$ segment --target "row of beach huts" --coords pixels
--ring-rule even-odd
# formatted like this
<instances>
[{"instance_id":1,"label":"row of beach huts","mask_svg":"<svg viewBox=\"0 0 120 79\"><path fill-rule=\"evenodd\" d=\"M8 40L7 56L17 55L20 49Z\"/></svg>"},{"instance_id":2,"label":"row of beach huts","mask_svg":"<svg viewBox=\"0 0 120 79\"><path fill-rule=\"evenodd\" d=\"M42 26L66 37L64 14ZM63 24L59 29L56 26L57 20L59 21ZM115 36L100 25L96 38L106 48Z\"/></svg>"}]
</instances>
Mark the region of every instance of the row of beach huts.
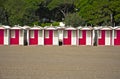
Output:
<instances>
[{"instance_id":1,"label":"row of beach huts","mask_svg":"<svg viewBox=\"0 0 120 79\"><path fill-rule=\"evenodd\" d=\"M47 27L34 26L35 27L24 26L22 27L18 25L16 25L13 27L2 25L0 27L0 43L1 47L3 45L85 45L83 46L88 45L93 46L95 44L99 46L100 45L104 46L107 45L120 45L120 27L118 26L114 27L106 26L93 27L89 26L82 27L80 26L76 28L70 27L55 27L51 26Z\"/></svg>"}]
</instances>

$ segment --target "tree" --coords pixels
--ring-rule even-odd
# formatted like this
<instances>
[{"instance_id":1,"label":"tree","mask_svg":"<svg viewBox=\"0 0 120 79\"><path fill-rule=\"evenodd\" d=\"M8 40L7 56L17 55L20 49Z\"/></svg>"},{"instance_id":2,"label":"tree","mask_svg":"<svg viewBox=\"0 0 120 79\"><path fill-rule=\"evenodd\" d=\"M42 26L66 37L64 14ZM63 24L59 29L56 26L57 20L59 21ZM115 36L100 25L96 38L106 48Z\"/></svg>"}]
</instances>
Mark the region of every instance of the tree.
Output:
<instances>
[{"instance_id":1,"label":"tree","mask_svg":"<svg viewBox=\"0 0 120 79\"><path fill-rule=\"evenodd\" d=\"M26 24L29 25L33 23L31 22L38 21L38 18L35 13L36 9L39 8L38 4L44 0L33 0L35 1L31 0L19 0L19 2L18 4L18 0L7 0L4 4L4 9L6 13L8 20L7 24L10 25L14 25L18 24L22 25Z\"/></svg>"},{"instance_id":2,"label":"tree","mask_svg":"<svg viewBox=\"0 0 120 79\"><path fill-rule=\"evenodd\" d=\"M68 13L70 13L74 12L74 6L75 8L74 4L74 0L50 0L52 1L48 4L48 8L51 10L55 10L59 12L63 15L63 18L65 18Z\"/></svg>"},{"instance_id":3,"label":"tree","mask_svg":"<svg viewBox=\"0 0 120 79\"><path fill-rule=\"evenodd\" d=\"M65 24L68 26L79 27L77 26L85 25L85 23L84 19L81 18L78 13L74 13L72 14L68 14L65 18Z\"/></svg>"},{"instance_id":4,"label":"tree","mask_svg":"<svg viewBox=\"0 0 120 79\"><path fill-rule=\"evenodd\" d=\"M79 14L83 17L81 18L84 18L88 24L99 25L112 25L113 23L114 22L118 24L120 20L118 19L120 16L120 12L119 8L120 10L119 6L120 7L119 3L120 5L120 0L80 0L76 5L79 10Z\"/></svg>"},{"instance_id":5,"label":"tree","mask_svg":"<svg viewBox=\"0 0 120 79\"><path fill-rule=\"evenodd\" d=\"M6 0L0 0L0 23L2 24L6 24L7 22L6 18L7 20L6 15L6 14L4 6L4 4Z\"/></svg>"}]
</instances>

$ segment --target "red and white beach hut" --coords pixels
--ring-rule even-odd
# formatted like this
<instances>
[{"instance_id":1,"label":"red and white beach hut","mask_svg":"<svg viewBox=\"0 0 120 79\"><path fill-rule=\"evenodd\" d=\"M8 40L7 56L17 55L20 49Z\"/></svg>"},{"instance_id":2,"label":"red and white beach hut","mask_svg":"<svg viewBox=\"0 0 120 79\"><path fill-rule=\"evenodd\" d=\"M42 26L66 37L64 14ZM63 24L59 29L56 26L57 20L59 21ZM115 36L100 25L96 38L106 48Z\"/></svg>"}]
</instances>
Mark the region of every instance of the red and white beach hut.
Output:
<instances>
[{"instance_id":1,"label":"red and white beach hut","mask_svg":"<svg viewBox=\"0 0 120 79\"><path fill-rule=\"evenodd\" d=\"M120 26L115 27L112 29L114 29L113 32L113 45L120 45Z\"/></svg>"},{"instance_id":2,"label":"red and white beach hut","mask_svg":"<svg viewBox=\"0 0 120 79\"><path fill-rule=\"evenodd\" d=\"M79 26L81 27L76 28L78 29L78 45L93 45L93 28L89 26L83 27Z\"/></svg>"},{"instance_id":3,"label":"red and white beach hut","mask_svg":"<svg viewBox=\"0 0 120 79\"><path fill-rule=\"evenodd\" d=\"M44 45L59 45L58 34L58 30L54 27L50 26L52 27L45 27L44 30Z\"/></svg>"},{"instance_id":4,"label":"red and white beach hut","mask_svg":"<svg viewBox=\"0 0 120 79\"><path fill-rule=\"evenodd\" d=\"M35 26L35 27L30 28L29 33L29 45L44 45L44 32L43 28L39 26Z\"/></svg>"},{"instance_id":5,"label":"red and white beach hut","mask_svg":"<svg viewBox=\"0 0 120 79\"><path fill-rule=\"evenodd\" d=\"M68 27L64 29L63 38L63 45L77 45L77 29L72 27Z\"/></svg>"},{"instance_id":6,"label":"red and white beach hut","mask_svg":"<svg viewBox=\"0 0 120 79\"><path fill-rule=\"evenodd\" d=\"M112 27L104 26L106 27L103 27L99 28L98 33L98 45L112 45Z\"/></svg>"},{"instance_id":7,"label":"red and white beach hut","mask_svg":"<svg viewBox=\"0 0 120 79\"><path fill-rule=\"evenodd\" d=\"M10 29L10 45L24 45L24 30L20 27L22 26L16 25Z\"/></svg>"},{"instance_id":8,"label":"red and white beach hut","mask_svg":"<svg viewBox=\"0 0 120 79\"><path fill-rule=\"evenodd\" d=\"M0 45L9 45L9 31L10 27L8 26L4 26L3 24L0 28Z\"/></svg>"}]
</instances>

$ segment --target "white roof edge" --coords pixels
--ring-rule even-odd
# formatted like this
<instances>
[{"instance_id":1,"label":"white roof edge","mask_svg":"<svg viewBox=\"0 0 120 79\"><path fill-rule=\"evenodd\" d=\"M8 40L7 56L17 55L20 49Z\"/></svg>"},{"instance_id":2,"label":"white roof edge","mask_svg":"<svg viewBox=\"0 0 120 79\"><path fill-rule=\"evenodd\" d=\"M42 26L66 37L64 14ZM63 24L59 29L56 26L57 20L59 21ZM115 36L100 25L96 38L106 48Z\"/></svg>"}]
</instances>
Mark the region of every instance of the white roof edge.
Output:
<instances>
[{"instance_id":1,"label":"white roof edge","mask_svg":"<svg viewBox=\"0 0 120 79\"><path fill-rule=\"evenodd\" d=\"M24 26L20 28L24 29L30 29L30 26L24 25Z\"/></svg>"},{"instance_id":2,"label":"white roof edge","mask_svg":"<svg viewBox=\"0 0 120 79\"><path fill-rule=\"evenodd\" d=\"M29 29L34 30L39 30L44 29L42 27L38 27L36 26Z\"/></svg>"},{"instance_id":3,"label":"white roof edge","mask_svg":"<svg viewBox=\"0 0 120 79\"><path fill-rule=\"evenodd\" d=\"M2 24L0 28L3 29L10 29L10 26L3 25Z\"/></svg>"},{"instance_id":4,"label":"white roof edge","mask_svg":"<svg viewBox=\"0 0 120 79\"><path fill-rule=\"evenodd\" d=\"M69 27L65 28L65 30L78 30L76 28L72 27Z\"/></svg>"},{"instance_id":5,"label":"white roof edge","mask_svg":"<svg viewBox=\"0 0 120 79\"><path fill-rule=\"evenodd\" d=\"M112 30L114 28L110 26L106 27L103 27L99 29L101 30Z\"/></svg>"},{"instance_id":6,"label":"white roof edge","mask_svg":"<svg viewBox=\"0 0 120 79\"><path fill-rule=\"evenodd\" d=\"M44 27L45 30L57 30L57 28L53 27Z\"/></svg>"},{"instance_id":7,"label":"white roof edge","mask_svg":"<svg viewBox=\"0 0 120 79\"><path fill-rule=\"evenodd\" d=\"M115 26L117 27L113 27L113 29L118 30L120 29L120 26Z\"/></svg>"},{"instance_id":8,"label":"white roof edge","mask_svg":"<svg viewBox=\"0 0 120 79\"><path fill-rule=\"evenodd\" d=\"M82 30L93 30L93 27L81 27L83 28L79 28Z\"/></svg>"},{"instance_id":9,"label":"white roof edge","mask_svg":"<svg viewBox=\"0 0 120 79\"><path fill-rule=\"evenodd\" d=\"M7 29L10 29L10 26L8 26L4 25L3 27Z\"/></svg>"},{"instance_id":10,"label":"white roof edge","mask_svg":"<svg viewBox=\"0 0 120 79\"><path fill-rule=\"evenodd\" d=\"M22 27L18 25L14 25L16 26L9 28L12 29L22 29Z\"/></svg>"},{"instance_id":11,"label":"white roof edge","mask_svg":"<svg viewBox=\"0 0 120 79\"><path fill-rule=\"evenodd\" d=\"M65 29L65 27L63 26L60 26L56 27L56 29Z\"/></svg>"}]
</instances>

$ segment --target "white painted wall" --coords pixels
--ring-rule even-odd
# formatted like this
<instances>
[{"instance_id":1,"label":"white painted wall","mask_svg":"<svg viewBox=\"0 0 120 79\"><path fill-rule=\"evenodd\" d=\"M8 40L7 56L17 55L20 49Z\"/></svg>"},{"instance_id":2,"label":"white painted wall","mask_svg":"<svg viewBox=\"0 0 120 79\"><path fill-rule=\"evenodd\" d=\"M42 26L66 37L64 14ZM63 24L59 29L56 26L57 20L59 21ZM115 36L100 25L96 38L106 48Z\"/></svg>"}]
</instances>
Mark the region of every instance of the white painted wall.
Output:
<instances>
[{"instance_id":1,"label":"white painted wall","mask_svg":"<svg viewBox=\"0 0 120 79\"><path fill-rule=\"evenodd\" d=\"M27 28L27 42L29 46L29 30Z\"/></svg>"},{"instance_id":2,"label":"white painted wall","mask_svg":"<svg viewBox=\"0 0 120 79\"><path fill-rule=\"evenodd\" d=\"M58 29L58 34L59 40L63 41L63 30L61 28L59 31Z\"/></svg>"},{"instance_id":3,"label":"white painted wall","mask_svg":"<svg viewBox=\"0 0 120 79\"><path fill-rule=\"evenodd\" d=\"M114 37L115 33L114 35L115 31L116 30L112 30L112 45L114 45L114 41L115 35Z\"/></svg>"},{"instance_id":4,"label":"white painted wall","mask_svg":"<svg viewBox=\"0 0 120 79\"><path fill-rule=\"evenodd\" d=\"M110 45L110 31L108 30L109 31L105 31L105 45Z\"/></svg>"},{"instance_id":5,"label":"white painted wall","mask_svg":"<svg viewBox=\"0 0 120 79\"><path fill-rule=\"evenodd\" d=\"M94 42L95 36L95 30L92 30L92 45L93 45L95 41Z\"/></svg>"},{"instance_id":6,"label":"white painted wall","mask_svg":"<svg viewBox=\"0 0 120 79\"><path fill-rule=\"evenodd\" d=\"M72 33L71 40L71 45L77 45L77 39L76 34L76 30L70 31L72 32L71 35Z\"/></svg>"},{"instance_id":7,"label":"white painted wall","mask_svg":"<svg viewBox=\"0 0 120 79\"><path fill-rule=\"evenodd\" d=\"M4 45L9 45L9 29L5 29L4 32Z\"/></svg>"},{"instance_id":8,"label":"white painted wall","mask_svg":"<svg viewBox=\"0 0 120 79\"><path fill-rule=\"evenodd\" d=\"M92 40L91 35L92 35L90 30L87 30L86 33L86 45L91 45L92 42L90 41Z\"/></svg>"},{"instance_id":9,"label":"white painted wall","mask_svg":"<svg viewBox=\"0 0 120 79\"><path fill-rule=\"evenodd\" d=\"M24 30L19 30L19 45L24 45Z\"/></svg>"},{"instance_id":10,"label":"white painted wall","mask_svg":"<svg viewBox=\"0 0 120 79\"><path fill-rule=\"evenodd\" d=\"M38 33L38 45L44 45L44 30L39 30Z\"/></svg>"},{"instance_id":11,"label":"white painted wall","mask_svg":"<svg viewBox=\"0 0 120 79\"><path fill-rule=\"evenodd\" d=\"M58 35L58 31L56 30L54 30L53 33L53 45L59 45Z\"/></svg>"}]
</instances>

